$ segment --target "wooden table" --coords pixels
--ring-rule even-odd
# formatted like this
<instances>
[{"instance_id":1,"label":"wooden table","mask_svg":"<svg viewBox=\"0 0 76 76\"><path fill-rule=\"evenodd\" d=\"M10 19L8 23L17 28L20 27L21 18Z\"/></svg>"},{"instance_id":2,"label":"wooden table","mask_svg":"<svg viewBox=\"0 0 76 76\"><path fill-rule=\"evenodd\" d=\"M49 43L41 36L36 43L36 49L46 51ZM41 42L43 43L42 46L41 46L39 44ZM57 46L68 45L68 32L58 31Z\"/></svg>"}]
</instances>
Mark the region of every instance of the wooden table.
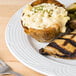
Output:
<instances>
[{"instance_id":1,"label":"wooden table","mask_svg":"<svg viewBox=\"0 0 76 76\"><path fill-rule=\"evenodd\" d=\"M0 58L4 60L13 70L22 74L25 76L45 76L43 75L38 73L30 69L26 66L25 66L15 59L9 51L9 50L6 45L5 40L5 32L6 26L8 22L11 17L17 10L30 1L32 0L0 0ZM12 76L11 74L10 76Z\"/></svg>"}]
</instances>

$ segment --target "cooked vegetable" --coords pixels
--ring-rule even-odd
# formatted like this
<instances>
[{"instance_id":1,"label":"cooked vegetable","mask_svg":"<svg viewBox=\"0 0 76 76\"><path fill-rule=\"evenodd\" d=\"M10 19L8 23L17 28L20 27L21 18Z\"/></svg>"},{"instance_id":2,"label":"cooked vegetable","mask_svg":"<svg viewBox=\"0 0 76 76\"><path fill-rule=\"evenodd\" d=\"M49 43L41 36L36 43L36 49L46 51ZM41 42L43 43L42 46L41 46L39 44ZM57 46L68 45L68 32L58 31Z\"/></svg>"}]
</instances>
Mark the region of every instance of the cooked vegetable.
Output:
<instances>
[{"instance_id":1,"label":"cooked vegetable","mask_svg":"<svg viewBox=\"0 0 76 76\"><path fill-rule=\"evenodd\" d=\"M74 3L67 8L70 18L70 19L69 23L68 23L71 29L76 29L76 3Z\"/></svg>"},{"instance_id":2,"label":"cooked vegetable","mask_svg":"<svg viewBox=\"0 0 76 76\"><path fill-rule=\"evenodd\" d=\"M68 8L67 8L69 12L75 12L76 10L76 3L71 4Z\"/></svg>"},{"instance_id":3,"label":"cooked vegetable","mask_svg":"<svg viewBox=\"0 0 76 76\"><path fill-rule=\"evenodd\" d=\"M69 24L72 29L76 29L76 19L72 20L69 22Z\"/></svg>"}]
</instances>

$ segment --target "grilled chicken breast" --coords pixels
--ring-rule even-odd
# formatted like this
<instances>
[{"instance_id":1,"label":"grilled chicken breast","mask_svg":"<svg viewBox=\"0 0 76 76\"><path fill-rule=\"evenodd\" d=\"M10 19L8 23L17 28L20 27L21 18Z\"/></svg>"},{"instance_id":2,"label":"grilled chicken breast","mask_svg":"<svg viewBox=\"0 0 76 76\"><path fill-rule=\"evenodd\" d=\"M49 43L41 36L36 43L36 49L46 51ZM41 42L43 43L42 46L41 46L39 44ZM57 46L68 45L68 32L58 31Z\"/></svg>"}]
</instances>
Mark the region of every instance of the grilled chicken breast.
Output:
<instances>
[{"instance_id":1,"label":"grilled chicken breast","mask_svg":"<svg viewBox=\"0 0 76 76\"><path fill-rule=\"evenodd\" d=\"M45 48L40 49L39 52L43 55L49 55L62 58L66 58L67 60L67 58L72 59L76 59L76 31L72 32L61 37L48 44Z\"/></svg>"}]
</instances>

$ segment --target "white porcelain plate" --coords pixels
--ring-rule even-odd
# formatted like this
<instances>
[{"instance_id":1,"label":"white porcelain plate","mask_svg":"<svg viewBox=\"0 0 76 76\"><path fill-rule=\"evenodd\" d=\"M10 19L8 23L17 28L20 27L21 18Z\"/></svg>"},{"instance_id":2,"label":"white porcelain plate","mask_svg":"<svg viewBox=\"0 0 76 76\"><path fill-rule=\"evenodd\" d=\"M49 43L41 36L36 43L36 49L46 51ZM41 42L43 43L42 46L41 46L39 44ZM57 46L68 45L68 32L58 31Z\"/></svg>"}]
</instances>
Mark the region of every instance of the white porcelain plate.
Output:
<instances>
[{"instance_id":1,"label":"white porcelain plate","mask_svg":"<svg viewBox=\"0 0 76 76\"><path fill-rule=\"evenodd\" d=\"M38 50L43 47L47 45L46 43L42 43L38 42L25 34L21 25L20 21L21 13L24 7L22 8L14 14L12 18L10 20L7 26L5 37L7 45L11 53L21 62L25 65L26 65L36 71L46 75L49 76L76 76L76 60L70 60L55 58L50 56L46 57L41 55L42 54L39 54ZM57 0L60 1L62 3L67 6L75 2L76 2L76 0Z\"/></svg>"}]
</instances>

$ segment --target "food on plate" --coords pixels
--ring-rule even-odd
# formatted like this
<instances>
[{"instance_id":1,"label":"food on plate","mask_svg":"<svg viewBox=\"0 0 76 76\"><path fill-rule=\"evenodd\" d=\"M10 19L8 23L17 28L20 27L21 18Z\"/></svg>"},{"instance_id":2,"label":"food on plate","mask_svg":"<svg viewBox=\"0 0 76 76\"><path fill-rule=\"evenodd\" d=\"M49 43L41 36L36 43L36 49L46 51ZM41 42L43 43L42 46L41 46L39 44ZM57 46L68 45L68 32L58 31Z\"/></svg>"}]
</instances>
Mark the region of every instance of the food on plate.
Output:
<instances>
[{"instance_id":1,"label":"food on plate","mask_svg":"<svg viewBox=\"0 0 76 76\"><path fill-rule=\"evenodd\" d=\"M69 25L71 29L76 29L76 3L74 3L67 8L70 18L70 22L69 20L68 24Z\"/></svg>"},{"instance_id":2,"label":"food on plate","mask_svg":"<svg viewBox=\"0 0 76 76\"><path fill-rule=\"evenodd\" d=\"M76 3L71 4L68 8L67 8L70 13L71 11L71 13L75 11L76 11Z\"/></svg>"},{"instance_id":3,"label":"food on plate","mask_svg":"<svg viewBox=\"0 0 76 76\"><path fill-rule=\"evenodd\" d=\"M40 49L39 52L43 55L49 55L61 58L70 59L76 59L76 30L68 34L64 35L61 37L57 39L56 39L50 43L44 48Z\"/></svg>"},{"instance_id":4,"label":"food on plate","mask_svg":"<svg viewBox=\"0 0 76 76\"><path fill-rule=\"evenodd\" d=\"M65 26L69 19L70 19L68 15L68 13L65 8L64 5L55 0L37 0L35 1L31 4L29 4L24 8L21 19L21 22L25 32L29 35L31 36L40 42L49 42L51 41L57 36L61 33L64 33L66 30L66 26Z\"/></svg>"}]
</instances>

